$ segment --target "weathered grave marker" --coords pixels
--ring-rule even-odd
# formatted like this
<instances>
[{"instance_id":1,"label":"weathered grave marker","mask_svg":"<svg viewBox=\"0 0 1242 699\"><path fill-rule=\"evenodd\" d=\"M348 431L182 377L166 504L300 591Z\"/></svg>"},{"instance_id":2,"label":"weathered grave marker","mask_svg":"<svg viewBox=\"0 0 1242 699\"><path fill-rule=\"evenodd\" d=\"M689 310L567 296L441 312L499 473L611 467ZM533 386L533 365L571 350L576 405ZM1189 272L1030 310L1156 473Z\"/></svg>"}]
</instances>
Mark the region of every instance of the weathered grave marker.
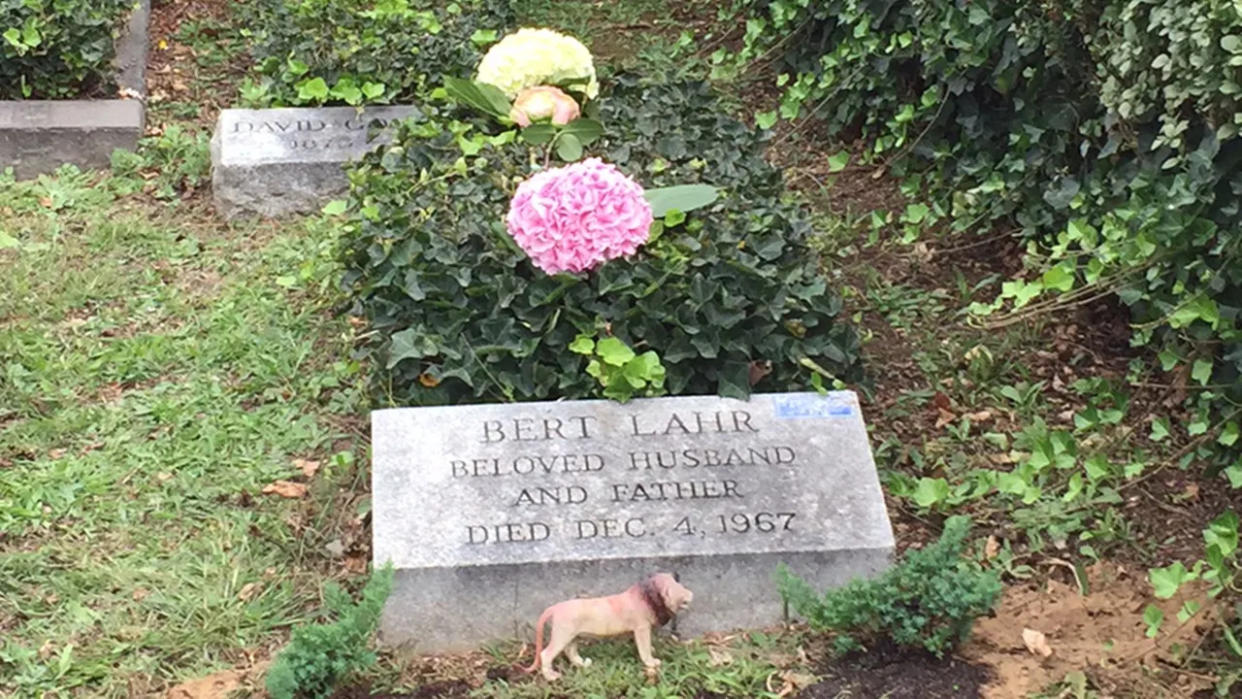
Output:
<instances>
[{"instance_id":1,"label":"weathered grave marker","mask_svg":"<svg viewBox=\"0 0 1242 699\"><path fill-rule=\"evenodd\" d=\"M753 395L748 402L712 397L671 397L630 402L584 401L393 409L372 413L373 477L373 550L377 566L391 560L396 568L395 584L380 626L384 642L409 644L418 652L440 652L473 648L486 641L523 636L546 605L571 597L612 594L656 570L675 571L695 594L694 605L677 623L681 634L773 625L783 621L783 607L772 577L778 562L824 588L885 569L895 544L857 400L852 392Z\"/></svg>"},{"instance_id":2,"label":"weathered grave marker","mask_svg":"<svg viewBox=\"0 0 1242 699\"><path fill-rule=\"evenodd\" d=\"M295 213L312 213L347 188L347 179L342 165L368 152L376 144L368 140L373 122L383 125L417 114L417 109L411 105L359 108L349 107L259 109L229 109L221 111L211 145L213 176L213 195L218 212L228 218L250 214L274 217Z\"/></svg>"}]
</instances>

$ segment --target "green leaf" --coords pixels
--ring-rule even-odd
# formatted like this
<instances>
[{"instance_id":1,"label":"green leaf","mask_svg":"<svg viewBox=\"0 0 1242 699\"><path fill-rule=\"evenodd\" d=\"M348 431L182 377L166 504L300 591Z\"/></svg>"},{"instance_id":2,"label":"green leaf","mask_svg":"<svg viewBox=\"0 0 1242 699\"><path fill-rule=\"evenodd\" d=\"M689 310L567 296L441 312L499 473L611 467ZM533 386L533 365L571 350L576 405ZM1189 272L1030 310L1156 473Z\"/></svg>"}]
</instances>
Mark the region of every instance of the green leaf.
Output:
<instances>
[{"instance_id":1,"label":"green leaf","mask_svg":"<svg viewBox=\"0 0 1242 699\"><path fill-rule=\"evenodd\" d=\"M929 508L947 499L950 494L950 488L945 478L934 478L922 477L919 481L911 496L917 505L924 508Z\"/></svg>"},{"instance_id":2,"label":"green leaf","mask_svg":"<svg viewBox=\"0 0 1242 699\"><path fill-rule=\"evenodd\" d=\"M309 71L309 66L304 62L291 57L287 60L287 66L289 73L295 77L299 77L305 74Z\"/></svg>"},{"instance_id":3,"label":"green leaf","mask_svg":"<svg viewBox=\"0 0 1242 699\"><path fill-rule=\"evenodd\" d=\"M1223 472L1229 481L1232 488L1235 489L1242 488L1242 462L1230 466L1224 469Z\"/></svg>"},{"instance_id":4,"label":"green leaf","mask_svg":"<svg viewBox=\"0 0 1242 699\"><path fill-rule=\"evenodd\" d=\"M1222 49L1230 53L1237 54L1242 53L1242 36L1232 34L1221 37L1220 41L1220 45Z\"/></svg>"},{"instance_id":5,"label":"green leaf","mask_svg":"<svg viewBox=\"0 0 1242 699\"><path fill-rule=\"evenodd\" d=\"M596 352L605 363L610 365L619 367L624 365L634 358L635 354L632 349L619 339L615 337L607 337L600 340L596 346Z\"/></svg>"},{"instance_id":6,"label":"green leaf","mask_svg":"<svg viewBox=\"0 0 1242 699\"><path fill-rule=\"evenodd\" d=\"M1051 289L1063 292L1068 292L1073 288L1075 279L1072 269L1068 263L1062 263L1048 269L1042 276L1042 281L1045 288Z\"/></svg>"},{"instance_id":7,"label":"green leaf","mask_svg":"<svg viewBox=\"0 0 1242 699\"><path fill-rule=\"evenodd\" d=\"M1152 604L1146 606L1143 615L1143 621L1147 624L1146 637L1153 638L1157 636L1164 619L1164 614L1161 609Z\"/></svg>"},{"instance_id":8,"label":"green leaf","mask_svg":"<svg viewBox=\"0 0 1242 699\"><path fill-rule=\"evenodd\" d=\"M1180 623L1184 623L1191 617L1199 611L1201 607L1200 603L1194 600L1186 600L1177 613L1177 618Z\"/></svg>"},{"instance_id":9,"label":"green leaf","mask_svg":"<svg viewBox=\"0 0 1242 699\"><path fill-rule=\"evenodd\" d=\"M327 203L322 209L322 213L329 216L334 216L342 214L346 211L347 205L347 200L334 200Z\"/></svg>"},{"instance_id":10,"label":"green leaf","mask_svg":"<svg viewBox=\"0 0 1242 699\"><path fill-rule=\"evenodd\" d=\"M1239 435L1239 427L1238 423L1234 421L1230 421L1225 424L1222 429L1220 434L1217 439L1218 443L1227 447L1232 446L1238 441Z\"/></svg>"},{"instance_id":11,"label":"green leaf","mask_svg":"<svg viewBox=\"0 0 1242 699\"><path fill-rule=\"evenodd\" d=\"M833 155L828 158L829 171L834 173L842 171L850 163L851 156L850 152L843 150Z\"/></svg>"},{"instance_id":12,"label":"green leaf","mask_svg":"<svg viewBox=\"0 0 1242 699\"><path fill-rule=\"evenodd\" d=\"M485 46L495 42L498 37L498 32L494 29L478 29L472 33L470 40L477 46Z\"/></svg>"},{"instance_id":13,"label":"green leaf","mask_svg":"<svg viewBox=\"0 0 1242 699\"><path fill-rule=\"evenodd\" d=\"M579 118L559 128L563 138L570 135L578 139L583 146L588 145L598 139L604 132L603 126L599 121L588 118Z\"/></svg>"},{"instance_id":14,"label":"green leaf","mask_svg":"<svg viewBox=\"0 0 1242 699\"><path fill-rule=\"evenodd\" d=\"M1167 420L1163 418L1158 418L1152 421L1150 437L1151 441L1159 442L1167 438L1170 434Z\"/></svg>"},{"instance_id":15,"label":"green leaf","mask_svg":"<svg viewBox=\"0 0 1242 699\"><path fill-rule=\"evenodd\" d=\"M507 120L511 108L511 104L503 92L494 86L451 76L444 76L444 83L445 89L450 98L498 118Z\"/></svg>"},{"instance_id":16,"label":"green leaf","mask_svg":"<svg viewBox=\"0 0 1242 699\"><path fill-rule=\"evenodd\" d=\"M685 213L677 209L671 209L663 216L663 225L669 228L678 226L686 220L686 216Z\"/></svg>"},{"instance_id":17,"label":"green leaf","mask_svg":"<svg viewBox=\"0 0 1242 699\"><path fill-rule=\"evenodd\" d=\"M361 91L368 100L373 100L377 99L383 95L387 87L383 83L367 82L362 86Z\"/></svg>"},{"instance_id":18,"label":"green leaf","mask_svg":"<svg viewBox=\"0 0 1242 699\"><path fill-rule=\"evenodd\" d=\"M578 160L583 157L584 152L583 145L580 139L571 133L562 133L557 140L557 155L563 160L567 162L573 162Z\"/></svg>"},{"instance_id":19,"label":"green leaf","mask_svg":"<svg viewBox=\"0 0 1242 699\"><path fill-rule=\"evenodd\" d=\"M559 131L558 127L551 124L542 123L532 125L521 130L521 134L522 140L533 145L542 145L548 143L556 136Z\"/></svg>"},{"instance_id":20,"label":"green leaf","mask_svg":"<svg viewBox=\"0 0 1242 699\"><path fill-rule=\"evenodd\" d=\"M17 248L21 246L20 241L16 238L4 231L0 231L0 250Z\"/></svg>"},{"instance_id":21,"label":"green leaf","mask_svg":"<svg viewBox=\"0 0 1242 699\"><path fill-rule=\"evenodd\" d=\"M1239 523L1238 516L1232 512L1226 512L1212 521L1203 533L1205 544L1209 547L1214 546L1218 547L1221 555L1227 557L1237 550L1239 539Z\"/></svg>"},{"instance_id":22,"label":"green leaf","mask_svg":"<svg viewBox=\"0 0 1242 699\"><path fill-rule=\"evenodd\" d=\"M710 185L702 184L693 184L651 189L647 189L644 194L652 208L654 218L661 218L669 211L675 209L685 213L711 204L718 198L718 190Z\"/></svg>"},{"instance_id":23,"label":"green leaf","mask_svg":"<svg viewBox=\"0 0 1242 699\"><path fill-rule=\"evenodd\" d=\"M765 130L769 129L778 121L778 114L776 110L765 112L755 113L755 121L757 128Z\"/></svg>"},{"instance_id":24,"label":"green leaf","mask_svg":"<svg viewBox=\"0 0 1242 699\"><path fill-rule=\"evenodd\" d=\"M25 51L26 47L21 39L21 31L15 27L11 27L4 32L2 36L12 45L21 51Z\"/></svg>"},{"instance_id":25,"label":"green leaf","mask_svg":"<svg viewBox=\"0 0 1242 699\"><path fill-rule=\"evenodd\" d=\"M1071 476L1068 485L1067 490L1061 499L1065 502L1071 502L1077 498L1083 491L1083 481L1082 474L1076 473Z\"/></svg>"},{"instance_id":26,"label":"green leaf","mask_svg":"<svg viewBox=\"0 0 1242 699\"><path fill-rule=\"evenodd\" d=\"M568 347L570 351L578 354L587 355L593 354L595 347L595 343L594 339L587 335L580 334L575 339Z\"/></svg>"},{"instance_id":27,"label":"green leaf","mask_svg":"<svg viewBox=\"0 0 1242 699\"><path fill-rule=\"evenodd\" d=\"M1193 364L1191 377L1201 385L1206 385L1211 378L1213 366L1213 362L1209 359L1197 359Z\"/></svg>"},{"instance_id":28,"label":"green leaf","mask_svg":"<svg viewBox=\"0 0 1242 699\"><path fill-rule=\"evenodd\" d=\"M1162 568L1155 568L1149 569L1149 580L1153 588L1156 597L1162 599L1168 599L1174 596L1183 583L1192 581L1197 578L1197 574L1187 570L1181 562L1177 561L1169 566Z\"/></svg>"},{"instance_id":29,"label":"green leaf","mask_svg":"<svg viewBox=\"0 0 1242 699\"><path fill-rule=\"evenodd\" d=\"M299 99L306 101L314 100L319 101L326 100L330 92L327 84L321 76L303 81L296 86Z\"/></svg>"}]
</instances>

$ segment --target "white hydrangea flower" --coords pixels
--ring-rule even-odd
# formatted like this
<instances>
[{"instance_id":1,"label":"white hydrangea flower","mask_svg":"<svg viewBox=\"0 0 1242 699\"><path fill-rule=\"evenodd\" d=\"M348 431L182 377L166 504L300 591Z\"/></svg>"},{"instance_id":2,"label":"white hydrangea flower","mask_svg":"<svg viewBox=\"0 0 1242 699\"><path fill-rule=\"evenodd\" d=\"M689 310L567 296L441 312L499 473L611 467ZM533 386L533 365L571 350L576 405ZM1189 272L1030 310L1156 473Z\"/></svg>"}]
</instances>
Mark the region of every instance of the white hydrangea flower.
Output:
<instances>
[{"instance_id":1,"label":"white hydrangea flower","mask_svg":"<svg viewBox=\"0 0 1242 699\"><path fill-rule=\"evenodd\" d=\"M575 86L592 99L597 96L599 88L591 54L581 42L574 38L548 29L522 28L504 38L490 49L479 64L476 81L496 86L512 100L525 88L543 85L558 85L586 81L585 87Z\"/></svg>"}]
</instances>

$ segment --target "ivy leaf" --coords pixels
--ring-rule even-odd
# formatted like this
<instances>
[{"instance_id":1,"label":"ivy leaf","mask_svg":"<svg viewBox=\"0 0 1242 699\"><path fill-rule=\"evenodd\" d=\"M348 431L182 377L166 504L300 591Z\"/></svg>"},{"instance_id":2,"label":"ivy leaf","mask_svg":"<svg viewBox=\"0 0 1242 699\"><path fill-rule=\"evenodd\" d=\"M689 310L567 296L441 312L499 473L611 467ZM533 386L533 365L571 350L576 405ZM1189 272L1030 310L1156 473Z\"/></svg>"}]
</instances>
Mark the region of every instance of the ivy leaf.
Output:
<instances>
[{"instance_id":1,"label":"ivy leaf","mask_svg":"<svg viewBox=\"0 0 1242 699\"><path fill-rule=\"evenodd\" d=\"M347 200L334 200L327 203L322 209L322 213L329 216L334 216L342 214L346 211L347 205Z\"/></svg>"},{"instance_id":2,"label":"ivy leaf","mask_svg":"<svg viewBox=\"0 0 1242 699\"><path fill-rule=\"evenodd\" d=\"M718 191L714 186L703 184L693 184L651 189L647 189L644 194L652 209L653 216L658 219L663 217L668 211L675 209L684 213L709 205L718 199Z\"/></svg>"},{"instance_id":3,"label":"ivy leaf","mask_svg":"<svg viewBox=\"0 0 1242 699\"><path fill-rule=\"evenodd\" d=\"M507 120L511 105L504 93L494 86L451 76L444 76L444 84L447 94L455 100L498 118Z\"/></svg>"},{"instance_id":4,"label":"ivy leaf","mask_svg":"<svg viewBox=\"0 0 1242 699\"><path fill-rule=\"evenodd\" d=\"M1239 424L1233 420L1225 424L1217 440L1219 444L1228 447L1232 446L1238 441L1239 435Z\"/></svg>"},{"instance_id":5,"label":"ivy leaf","mask_svg":"<svg viewBox=\"0 0 1242 699\"><path fill-rule=\"evenodd\" d=\"M851 158L851 154L847 151L843 150L833 155L828 158L829 171L833 173L842 171L848 164Z\"/></svg>"},{"instance_id":6,"label":"ivy leaf","mask_svg":"<svg viewBox=\"0 0 1242 699\"><path fill-rule=\"evenodd\" d=\"M498 31L494 29L477 29L470 37L471 42L480 47L493 43L498 39Z\"/></svg>"},{"instance_id":7,"label":"ivy leaf","mask_svg":"<svg viewBox=\"0 0 1242 699\"><path fill-rule=\"evenodd\" d=\"M384 94L386 87L383 83L367 82L362 86L361 91L368 100L373 100L377 99Z\"/></svg>"},{"instance_id":8,"label":"ivy leaf","mask_svg":"<svg viewBox=\"0 0 1242 699\"><path fill-rule=\"evenodd\" d=\"M608 337L600 340L596 346L596 351L602 360L607 364L619 367L624 365L634 358L635 354L632 349L619 339L615 337Z\"/></svg>"},{"instance_id":9,"label":"ivy leaf","mask_svg":"<svg viewBox=\"0 0 1242 699\"><path fill-rule=\"evenodd\" d=\"M299 99L306 101L314 100L321 101L325 100L328 96L330 91L328 86L324 79L319 77L303 81L296 86Z\"/></svg>"},{"instance_id":10,"label":"ivy leaf","mask_svg":"<svg viewBox=\"0 0 1242 699\"><path fill-rule=\"evenodd\" d=\"M922 508L929 508L947 499L950 494L950 488L945 478L934 478L922 477L919 481L917 486L911 494L911 498Z\"/></svg>"},{"instance_id":11,"label":"ivy leaf","mask_svg":"<svg viewBox=\"0 0 1242 699\"><path fill-rule=\"evenodd\" d=\"M1206 385L1210 379L1212 374L1213 362L1209 359L1198 359L1194 362L1191 374L1192 379L1196 380L1201 385Z\"/></svg>"},{"instance_id":12,"label":"ivy leaf","mask_svg":"<svg viewBox=\"0 0 1242 699\"><path fill-rule=\"evenodd\" d=\"M557 155L563 160L567 162L573 162L579 160L584 154L583 142L576 135L569 133L562 133L557 140Z\"/></svg>"},{"instance_id":13,"label":"ivy leaf","mask_svg":"<svg viewBox=\"0 0 1242 699\"><path fill-rule=\"evenodd\" d=\"M1205 543L1208 547L1217 546L1222 556L1227 557L1237 550L1239 541L1239 523L1238 516L1232 512L1226 512L1212 521L1209 526L1203 533Z\"/></svg>"},{"instance_id":14,"label":"ivy leaf","mask_svg":"<svg viewBox=\"0 0 1242 699\"><path fill-rule=\"evenodd\" d=\"M568 347L570 351L578 354L587 355L593 354L595 347L595 341L589 335L580 334L575 339Z\"/></svg>"},{"instance_id":15,"label":"ivy leaf","mask_svg":"<svg viewBox=\"0 0 1242 699\"><path fill-rule=\"evenodd\" d=\"M1146 637L1153 638L1158 635L1159 631L1164 619L1164 614L1162 610L1153 604L1148 604L1145 609L1143 615L1143 621L1147 624Z\"/></svg>"},{"instance_id":16,"label":"ivy leaf","mask_svg":"<svg viewBox=\"0 0 1242 699\"><path fill-rule=\"evenodd\" d=\"M1167 420L1161 418L1152 421L1150 437L1151 441L1160 442L1170 435Z\"/></svg>"},{"instance_id":17,"label":"ivy leaf","mask_svg":"<svg viewBox=\"0 0 1242 699\"><path fill-rule=\"evenodd\" d=\"M1226 468L1223 471L1230 483L1231 488L1235 489L1242 488L1242 460L1240 462Z\"/></svg>"},{"instance_id":18,"label":"ivy leaf","mask_svg":"<svg viewBox=\"0 0 1242 699\"><path fill-rule=\"evenodd\" d=\"M721 396L742 399L748 399L750 395L750 362L729 361L724 362L718 376L717 394Z\"/></svg>"},{"instance_id":19,"label":"ivy leaf","mask_svg":"<svg viewBox=\"0 0 1242 699\"><path fill-rule=\"evenodd\" d=\"M778 120L778 115L776 110L765 112L755 113L755 123L758 128L764 130L770 129Z\"/></svg>"},{"instance_id":20,"label":"ivy leaf","mask_svg":"<svg viewBox=\"0 0 1242 699\"><path fill-rule=\"evenodd\" d=\"M1066 268L1069 266L1063 263L1055 266L1047 270L1042 277L1042 281L1045 288L1065 292L1070 291L1073 287L1075 279L1073 272Z\"/></svg>"},{"instance_id":21,"label":"ivy leaf","mask_svg":"<svg viewBox=\"0 0 1242 699\"><path fill-rule=\"evenodd\" d=\"M1156 597L1162 599L1168 599L1174 596L1183 583L1192 581L1198 577L1195 573L1186 569L1182 562L1178 561L1166 567L1149 569L1149 579Z\"/></svg>"},{"instance_id":22,"label":"ivy leaf","mask_svg":"<svg viewBox=\"0 0 1242 699\"><path fill-rule=\"evenodd\" d=\"M391 369L404 359L420 359L435 353L434 344L428 338L420 337L413 327L396 333L392 336L388 362L386 368Z\"/></svg>"}]
</instances>

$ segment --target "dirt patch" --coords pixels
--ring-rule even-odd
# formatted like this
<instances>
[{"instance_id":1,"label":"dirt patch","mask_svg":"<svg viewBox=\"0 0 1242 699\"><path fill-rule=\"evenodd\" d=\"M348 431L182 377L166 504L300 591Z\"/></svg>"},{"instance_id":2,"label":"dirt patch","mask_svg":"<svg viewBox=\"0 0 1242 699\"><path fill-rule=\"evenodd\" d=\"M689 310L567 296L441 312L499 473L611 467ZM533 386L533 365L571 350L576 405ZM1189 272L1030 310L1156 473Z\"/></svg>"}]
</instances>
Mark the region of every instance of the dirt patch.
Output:
<instances>
[{"instance_id":1,"label":"dirt patch","mask_svg":"<svg viewBox=\"0 0 1242 699\"><path fill-rule=\"evenodd\" d=\"M199 105L197 122L209 129L220 109L231 105L237 95L237 85L249 67L249 58L241 53L214 60L207 68L200 59L199 49L182 41L183 24L195 22L195 31L204 37L200 46L214 40L220 43L237 40L232 36L237 30L230 26L233 9L231 0L156 0L152 6L150 34L152 45L148 55L147 85L150 102L155 106L163 102L180 102Z\"/></svg>"},{"instance_id":2,"label":"dirt patch","mask_svg":"<svg viewBox=\"0 0 1242 699\"><path fill-rule=\"evenodd\" d=\"M1210 687L1210 683L1189 674L1157 672L1167 663L1176 662L1176 648L1194 647L1211 627L1211 612L1209 607L1179 626L1176 615L1184 602L1202 591L1188 591L1158 604L1167 619L1159 639L1148 639L1142 613L1151 599L1147 582L1140 576L1116 565L1099 564L1087 570L1088 595L1081 595L1077 587L1054 580L1036 586L1011 586L1006 589L994 617L978 621L968 644L962 648L961 657L992 668L994 679L987 683L981 695L987 699L1029 696L1063 680L1071 672L1084 672L1095 687L1111 696L1147 697L1190 696L1196 691ZM1029 649L1022 635L1026 629L1042 633L1052 653L1045 658Z\"/></svg>"},{"instance_id":3,"label":"dirt patch","mask_svg":"<svg viewBox=\"0 0 1242 699\"><path fill-rule=\"evenodd\" d=\"M885 646L873 648L864 653L854 653L829 662L818 670L826 678L796 694L797 699L836 699L840 697L884 697L888 699L962 699L982 696L981 689L990 678L989 669L955 657L938 658L926 652Z\"/></svg>"}]
</instances>

